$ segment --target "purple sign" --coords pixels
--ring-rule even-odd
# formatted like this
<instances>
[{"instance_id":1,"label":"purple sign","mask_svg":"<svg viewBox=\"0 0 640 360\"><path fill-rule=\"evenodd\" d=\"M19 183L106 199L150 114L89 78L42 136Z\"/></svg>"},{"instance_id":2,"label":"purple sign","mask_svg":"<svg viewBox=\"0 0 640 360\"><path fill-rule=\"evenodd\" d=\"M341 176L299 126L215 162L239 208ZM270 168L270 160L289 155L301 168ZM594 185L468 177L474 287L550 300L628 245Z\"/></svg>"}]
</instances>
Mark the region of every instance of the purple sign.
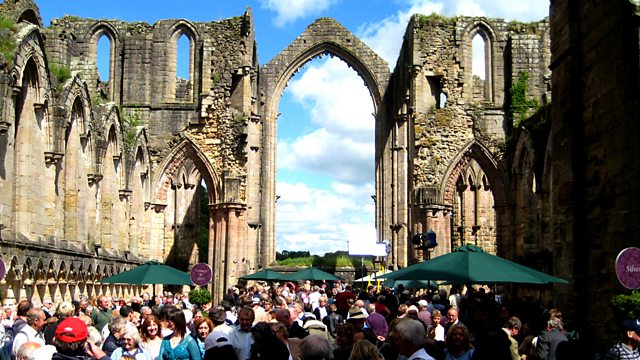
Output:
<instances>
[{"instance_id":1,"label":"purple sign","mask_svg":"<svg viewBox=\"0 0 640 360\"><path fill-rule=\"evenodd\" d=\"M199 263L194 265L191 271L190 275L192 280L196 285L203 286L207 285L210 281L212 277L212 269L208 264L204 263Z\"/></svg>"},{"instance_id":2,"label":"purple sign","mask_svg":"<svg viewBox=\"0 0 640 360\"><path fill-rule=\"evenodd\" d=\"M621 251L617 257L616 262L616 273L619 280L624 287L631 289L640 289L640 248L630 247Z\"/></svg>"},{"instance_id":3,"label":"purple sign","mask_svg":"<svg viewBox=\"0 0 640 360\"><path fill-rule=\"evenodd\" d=\"M2 258L0 258L0 281L3 280L6 274L6 269L5 264Z\"/></svg>"}]
</instances>

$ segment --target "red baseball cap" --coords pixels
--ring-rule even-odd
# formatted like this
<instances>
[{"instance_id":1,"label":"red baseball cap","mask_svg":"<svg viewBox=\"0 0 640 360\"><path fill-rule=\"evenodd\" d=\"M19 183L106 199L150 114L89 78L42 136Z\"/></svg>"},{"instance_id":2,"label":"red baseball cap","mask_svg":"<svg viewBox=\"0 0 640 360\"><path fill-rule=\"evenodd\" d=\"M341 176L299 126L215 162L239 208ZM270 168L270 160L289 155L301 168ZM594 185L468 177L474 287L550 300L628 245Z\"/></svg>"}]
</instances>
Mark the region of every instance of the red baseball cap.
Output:
<instances>
[{"instance_id":1,"label":"red baseball cap","mask_svg":"<svg viewBox=\"0 0 640 360\"><path fill-rule=\"evenodd\" d=\"M82 341L87 339L88 335L87 327L84 322L77 318L70 317L64 320L57 327L55 335L58 340L68 343L72 343Z\"/></svg>"}]
</instances>

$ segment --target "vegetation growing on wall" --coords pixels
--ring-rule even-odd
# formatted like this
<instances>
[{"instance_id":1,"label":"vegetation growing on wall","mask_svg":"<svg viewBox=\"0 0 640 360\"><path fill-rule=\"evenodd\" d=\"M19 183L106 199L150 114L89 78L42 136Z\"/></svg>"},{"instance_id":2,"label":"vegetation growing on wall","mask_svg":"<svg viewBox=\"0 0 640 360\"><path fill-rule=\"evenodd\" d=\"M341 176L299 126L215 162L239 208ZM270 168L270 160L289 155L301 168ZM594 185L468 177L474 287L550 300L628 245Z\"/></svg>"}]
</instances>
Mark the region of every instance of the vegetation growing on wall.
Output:
<instances>
[{"instance_id":1,"label":"vegetation growing on wall","mask_svg":"<svg viewBox=\"0 0 640 360\"><path fill-rule=\"evenodd\" d=\"M137 128L142 125L139 112L135 111L131 113L125 112L125 109L120 109L120 118L124 124L128 125L127 126L123 141L124 145L125 151L130 152L135 148L136 142L137 132Z\"/></svg>"},{"instance_id":2,"label":"vegetation growing on wall","mask_svg":"<svg viewBox=\"0 0 640 360\"><path fill-rule=\"evenodd\" d=\"M277 264L280 266L295 267L325 266L328 267L355 267L363 265L367 267L372 267L373 264L370 258L359 256L350 256L346 251L340 251L333 253L328 253L321 257L317 255L310 255L308 251L292 252L286 250L281 253L276 253Z\"/></svg>"},{"instance_id":3,"label":"vegetation growing on wall","mask_svg":"<svg viewBox=\"0 0 640 360\"><path fill-rule=\"evenodd\" d=\"M509 114L512 118L514 127L518 127L522 121L526 119L530 111L539 107L539 103L536 99L532 99L527 96L528 82L529 77L528 73L522 71L518 73L518 79L512 86L510 90L511 102L509 109Z\"/></svg>"},{"instance_id":4,"label":"vegetation growing on wall","mask_svg":"<svg viewBox=\"0 0 640 360\"><path fill-rule=\"evenodd\" d=\"M13 34L14 34L16 30L15 23L11 19L4 17L0 16L0 52L3 56L6 63L10 65L12 64L15 57L16 46Z\"/></svg>"},{"instance_id":5,"label":"vegetation growing on wall","mask_svg":"<svg viewBox=\"0 0 640 360\"><path fill-rule=\"evenodd\" d=\"M53 62L49 63L49 71L51 75L56 81L55 87L57 92L62 92L64 82L71 78L71 73L70 68L61 64L56 63Z\"/></svg>"},{"instance_id":6,"label":"vegetation growing on wall","mask_svg":"<svg viewBox=\"0 0 640 360\"><path fill-rule=\"evenodd\" d=\"M441 23L455 22L455 18L451 18L441 15L437 13L434 12L428 15L424 15L422 14L418 15L418 25L422 28L427 26L428 24L436 22Z\"/></svg>"}]
</instances>

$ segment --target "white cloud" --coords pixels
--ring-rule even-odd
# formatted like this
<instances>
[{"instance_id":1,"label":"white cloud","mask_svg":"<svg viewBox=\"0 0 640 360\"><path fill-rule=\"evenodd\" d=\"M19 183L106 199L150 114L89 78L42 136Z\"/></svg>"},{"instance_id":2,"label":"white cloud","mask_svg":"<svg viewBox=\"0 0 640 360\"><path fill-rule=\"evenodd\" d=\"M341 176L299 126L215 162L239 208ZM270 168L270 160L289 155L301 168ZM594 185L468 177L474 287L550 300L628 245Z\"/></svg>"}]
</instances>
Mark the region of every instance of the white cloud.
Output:
<instances>
[{"instance_id":1,"label":"white cloud","mask_svg":"<svg viewBox=\"0 0 640 360\"><path fill-rule=\"evenodd\" d=\"M332 177L337 181L352 184L361 184L374 180L374 142L375 120L373 116L373 101L361 78L343 62L337 59L330 59L319 64L311 65L301 76L290 81L288 89L292 93L293 99L309 112L314 129L295 139L279 139L278 150L278 167L282 169L301 170Z\"/></svg>"},{"instance_id":2,"label":"white cloud","mask_svg":"<svg viewBox=\"0 0 640 360\"><path fill-rule=\"evenodd\" d=\"M261 0L262 7L273 11L277 14L274 22L276 26L281 27L298 19L319 14L328 9L338 1L336 0Z\"/></svg>"},{"instance_id":3,"label":"white cloud","mask_svg":"<svg viewBox=\"0 0 640 360\"><path fill-rule=\"evenodd\" d=\"M283 194L277 203L277 248L295 251L303 251L307 250L314 254L322 255L326 252L334 252L340 250L347 250L349 241L361 242L368 239L375 242L375 230L373 222L375 211L373 202L370 197L374 190L372 183L359 187L334 182L333 187L336 191L312 188L305 184L297 183L277 182L277 194Z\"/></svg>"}]
</instances>

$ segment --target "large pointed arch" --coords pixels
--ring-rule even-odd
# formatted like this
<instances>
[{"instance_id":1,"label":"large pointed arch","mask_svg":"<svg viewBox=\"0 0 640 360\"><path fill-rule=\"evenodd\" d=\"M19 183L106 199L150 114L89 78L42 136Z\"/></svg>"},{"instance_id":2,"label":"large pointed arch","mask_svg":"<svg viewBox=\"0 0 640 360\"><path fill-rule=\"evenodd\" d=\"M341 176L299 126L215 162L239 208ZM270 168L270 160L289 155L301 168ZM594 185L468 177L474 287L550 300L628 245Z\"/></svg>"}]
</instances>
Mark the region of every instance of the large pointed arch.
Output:
<instances>
[{"instance_id":1,"label":"large pointed arch","mask_svg":"<svg viewBox=\"0 0 640 360\"><path fill-rule=\"evenodd\" d=\"M168 153L159 165L159 170L155 175L152 181L154 187L152 196L154 204L166 204L167 198L167 193L171 186L172 180L180 168L180 165L187 159L191 159L200 172L207 187L209 196L209 204L214 204L220 202L221 186L220 176L215 170L205 154L188 138L184 138Z\"/></svg>"},{"instance_id":2,"label":"large pointed arch","mask_svg":"<svg viewBox=\"0 0 640 360\"><path fill-rule=\"evenodd\" d=\"M313 23L284 50L260 69L259 94L264 97L264 104L262 108L263 120L263 154L260 174L255 175L255 182L262 185L251 190L249 197L260 198L260 214L249 214L256 218L260 231L256 235L262 258L258 261L268 264L275 260L275 203L277 123L279 103L287 83L294 74L309 61L324 54L338 57L354 70L363 80L372 97L376 119L376 134L386 121L387 114L383 102L390 76L389 64L334 19L320 18ZM384 147L382 136L376 135L376 159L381 159L380 153ZM377 172L382 172L381 167L377 166ZM384 178L377 173L377 178Z\"/></svg>"},{"instance_id":3,"label":"large pointed arch","mask_svg":"<svg viewBox=\"0 0 640 360\"><path fill-rule=\"evenodd\" d=\"M461 150L451 162L445 173L440 187L441 201L445 204L451 204L455 193L456 180L461 173L465 170L467 165L471 159L477 161L487 176L489 183L494 191L494 195L496 199L496 207L502 207L507 206L508 201L506 187L507 180L503 174L505 173L500 167L498 161L486 145L477 140L472 140Z\"/></svg>"}]
</instances>

